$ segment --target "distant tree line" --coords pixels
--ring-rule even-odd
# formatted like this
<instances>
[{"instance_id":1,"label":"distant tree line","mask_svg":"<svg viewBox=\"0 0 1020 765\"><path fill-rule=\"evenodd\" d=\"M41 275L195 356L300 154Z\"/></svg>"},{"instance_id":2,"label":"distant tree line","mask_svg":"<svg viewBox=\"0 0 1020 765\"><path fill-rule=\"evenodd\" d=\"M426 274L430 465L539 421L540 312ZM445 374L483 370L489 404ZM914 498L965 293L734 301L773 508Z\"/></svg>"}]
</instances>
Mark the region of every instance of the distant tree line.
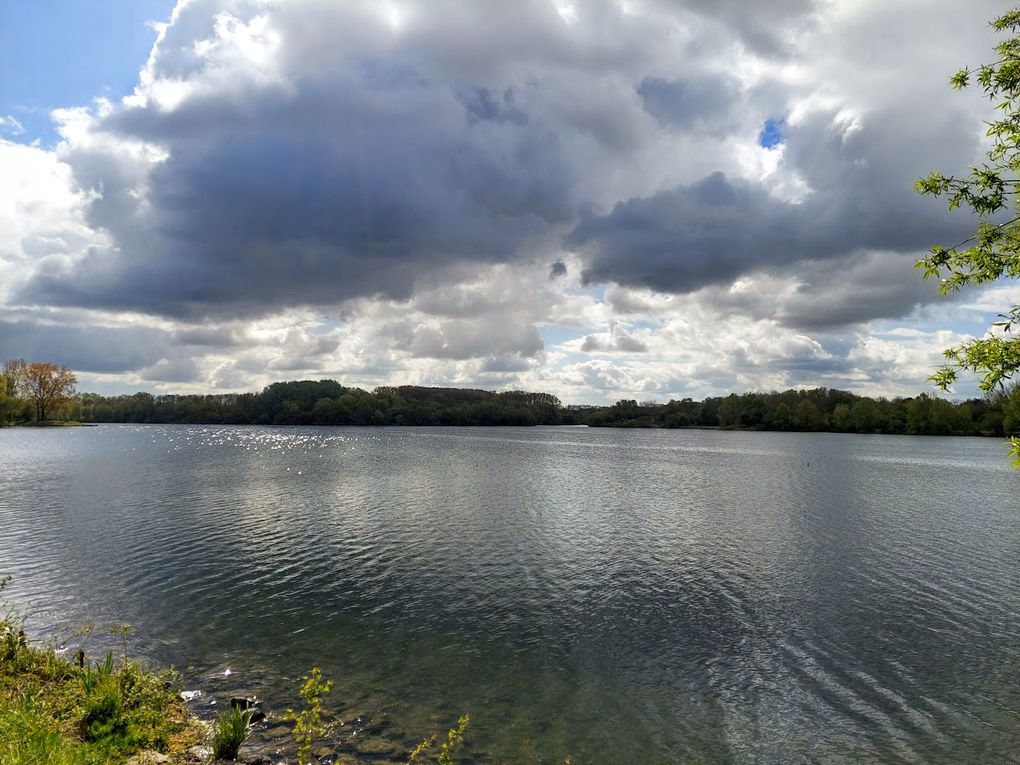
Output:
<instances>
[{"instance_id":1,"label":"distant tree line","mask_svg":"<svg viewBox=\"0 0 1020 765\"><path fill-rule=\"evenodd\" d=\"M90 393L80 396L81 418L90 422L243 424L285 425L559 425L569 413L553 395L520 391L492 392L482 390L405 386L376 388L373 392L346 387L332 380L273 383L257 394L185 395L153 395L146 393L108 397Z\"/></svg>"},{"instance_id":2,"label":"distant tree line","mask_svg":"<svg viewBox=\"0 0 1020 765\"><path fill-rule=\"evenodd\" d=\"M749 430L1000 436L1020 434L1020 384L981 397L955 403L925 394L906 398L874 399L828 388L711 397L699 402L688 398L661 404L622 400L611 406L563 406L557 397L544 393L410 386L382 386L370 392L331 380L278 382L257 393L197 395L153 395L145 392L115 396L75 392L76 378L67 367L18 359L5 362L0 373L0 425L58 419L103 423L184 423L193 424L474 426L587 425L601 427L656 428L710 427Z\"/></svg>"},{"instance_id":3,"label":"distant tree line","mask_svg":"<svg viewBox=\"0 0 1020 765\"><path fill-rule=\"evenodd\" d=\"M626 399L606 407L565 406L553 395L520 391L494 392L481 390L406 386L376 388L373 392L344 386L332 380L273 383L258 394L182 395L153 395L146 393L109 397L88 393L78 397L78 411L81 420L95 422L308 425L574 425L669 428L704 427L756 430L998 436L1020 432L1020 387L956 403L925 394L910 398L874 399L825 388L707 398L700 402L688 398L655 405Z\"/></svg>"},{"instance_id":4,"label":"distant tree line","mask_svg":"<svg viewBox=\"0 0 1020 765\"><path fill-rule=\"evenodd\" d=\"M1020 432L1020 386L1015 385L1010 389L997 391L981 398L952 402L922 393L918 397L873 399L834 389L788 390L783 392L734 394L697 401L688 398L663 404L641 404L633 400L622 400L610 407L592 408L582 412L582 421L588 425L618 427L716 427L747 430L848 432L926 435L1012 435Z\"/></svg>"}]
</instances>

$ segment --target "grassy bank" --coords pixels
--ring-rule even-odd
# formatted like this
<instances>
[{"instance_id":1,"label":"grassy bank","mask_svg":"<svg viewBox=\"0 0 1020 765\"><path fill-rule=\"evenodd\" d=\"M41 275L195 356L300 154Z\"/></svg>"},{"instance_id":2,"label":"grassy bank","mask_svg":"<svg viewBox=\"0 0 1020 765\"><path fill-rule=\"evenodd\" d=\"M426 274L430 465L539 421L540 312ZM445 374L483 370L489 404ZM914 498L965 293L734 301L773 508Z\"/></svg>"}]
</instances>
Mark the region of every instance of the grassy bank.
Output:
<instances>
[{"instance_id":1,"label":"grassy bank","mask_svg":"<svg viewBox=\"0 0 1020 765\"><path fill-rule=\"evenodd\" d=\"M90 662L77 655L69 659L57 653L53 647L29 644L16 619L0 619L0 762L4 765L116 765L142 752L153 751L167 754L172 762L185 762L188 748L205 742L206 729L189 715L180 698L175 676L169 672L156 674L143 670L137 663L108 654L100 662Z\"/></svg>"},{"instance_id":2,"label":"grassy bank","mask_svg":"<svg viewBox=\"0 0 1020 765\"><path fill-rule=\"evenodd\" d=\"M207 724L193 717L182 699L179 677L173 670L153 674L125 657L107 653L98 661L90 660L80 651L65 655L50 645L29 643L18 619L0 603L0 765L194 765L235 759L251 731L252 713L232 704ZM341 720L326 714L320 702L333 686L314 667L299 692L303 704L296 710L288 709L282 719L292 726L292 762L303 765L319 762L312 754L313 746L332 752L336 763L363 761L358 755L363 743L333 739ZM460 748L469 719L463 715L445 737L429 736L405 756L406 762L454 765L454 753ZM387 747L389 761L405 761L398 753ZM267 758L249 754L248 762L264 762ZM0 578L0 592L6 582ZM345 757L338 751L346 746Z\"/></svg>"}]
</instances>

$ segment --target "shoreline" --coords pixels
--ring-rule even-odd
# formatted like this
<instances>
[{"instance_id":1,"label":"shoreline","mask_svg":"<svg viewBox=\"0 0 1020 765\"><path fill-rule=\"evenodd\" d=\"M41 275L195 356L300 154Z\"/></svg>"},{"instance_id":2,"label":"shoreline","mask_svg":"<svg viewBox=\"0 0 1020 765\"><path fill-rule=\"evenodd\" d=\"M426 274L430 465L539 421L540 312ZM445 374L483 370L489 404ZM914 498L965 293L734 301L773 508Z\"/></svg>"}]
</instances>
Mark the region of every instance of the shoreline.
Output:
<instances>
[{"instance_id":1,"label":"shoreline","mask_svg":"<svg viewBox=\"0 0 1020 765\"><path fill-rule=\"evenodd\" d=\"M234 762L246 765L293 765L302 761L302 744L307 745L305 762L356 765L408 762L413 750L408 736L392 728L387 712L369 710L331 697L328 709L319 707L319 698L328 694L332 685L313 667L301 689L289 693L298 712L267 707L258 692L228 671L222 683L187 683L204 687L186 689L184 676L175 668L155 669L146 661L129 658L125 641L112 650L127 634L123 625L109 628L95 653L85 653L86 640L60 646L52 639L30 640L13 608L0 600L0 761L7 765L218 765ZM233 757L215 758L213 750L226 713L242 716L247 730ZM468 722L465 716L449 733L459 746ZM320 678L314 698L307 694L309 677ZM313 708L322 719L304 718ZM420 745L437 737L413 738ZM16 721L30 714L30 723ZM77 637L93 634L82 630Z\"/></svg>"},{"instance_id":2,"label":"shoreline","mask_svg":"<svg viewBox=\"0 0 1020 765\"><path fill-rule=\"evenodd\" d=\"M756 427L740 427L713 425L670 425L621 423L501 424L483 423L461 424L350 424L288 423L232 423L219 421L198 421L194 422L162 421L129 422L125 421L86 421L65 423L18 423L6 426L13 429L24 428L42 429L68 427L94 428L104 426L175 426L261 428L334 428L379 429L399 428L432 429L466 428L473 429L490 428L497 429L514 428L567 430L584 428L614 430L648 430L663 431L680 430L747 433L820 434L864 436L981 438L996 439L1009 443L1009 437L986 432L911 433L876 430L863 431L824 429L815 430L775 429Z\"/></svg>"}]
</instances>

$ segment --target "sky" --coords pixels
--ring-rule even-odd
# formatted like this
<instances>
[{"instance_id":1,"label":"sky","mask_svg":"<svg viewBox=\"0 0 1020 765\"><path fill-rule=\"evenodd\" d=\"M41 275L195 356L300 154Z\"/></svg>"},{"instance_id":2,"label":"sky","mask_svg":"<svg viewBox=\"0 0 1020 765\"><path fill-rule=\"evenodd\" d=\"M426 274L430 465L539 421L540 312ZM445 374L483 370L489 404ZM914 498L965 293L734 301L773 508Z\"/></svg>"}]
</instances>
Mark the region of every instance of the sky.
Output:
<instances>
[{"instance_id":1,"label":"sky","mask_svg":"<svg viewBox=\"0 0 1020 765\"><path fill-rule=\"evenodd\" d=\"M991 106L978 92L953 92L947 79L959 66L992 60L996 37L986 22L1007 8L1001 2L802 0L498 0L41 0L0 4L0 357L65 363L78 373L80 389L104 393L253 391L277 380L330 378L361 387L408 384L546 391L569 403L642 401L824 386L879 397L927 393L944 347L985 333L994 316L1020 300L1015 282L943 296L913 266L931 244L954 244L972 233L975 219L913 192L913 181L933 170L959 173L982 158ZM962 380L952 397L976 395L974 380Z\"/></svg>"}]
</instances>

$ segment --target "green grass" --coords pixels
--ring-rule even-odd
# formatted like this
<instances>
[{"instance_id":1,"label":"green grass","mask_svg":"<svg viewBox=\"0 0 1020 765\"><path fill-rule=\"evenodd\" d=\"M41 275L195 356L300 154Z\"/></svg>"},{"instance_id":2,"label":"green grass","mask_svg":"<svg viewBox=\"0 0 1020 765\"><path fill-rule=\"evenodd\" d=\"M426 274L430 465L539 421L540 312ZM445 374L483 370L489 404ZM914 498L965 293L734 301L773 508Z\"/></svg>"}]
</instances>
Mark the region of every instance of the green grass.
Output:
<instances>
[{"instance_id":1,"label":"green grass","mask_svg":"<svg viewBox=\"0 0 1020 765\"><path fill-rule=\"evenodd\" d=\"M250 713L237 707L233 707L228 711L220 712L215 722L212 743L213 755L215 759L233 760L237 757L240 747L248 736L250 729Z\"/></svg>"},{"instance_id":2,"label":"green grass","mask_svg":"<svg viewBox=\"0 0 1020 765\"><path fill-rule=\"evenodd\" d=\"M190 716L180 698L178 678L173 672L153 674L127 658L116 660L110 652L100 661L72 661L57 653L52 646L29 644L13 611L0 601L0 765L122 765L134 754L150 750L167 753L174 763L194 762L187 750L206 741L207 734L201 723ZM332 726L323 722L322 696L329 693L333 681L324 680L320 670L313 668L299 692L305 705L298 711L289 710L284 718L293 722L298 763L311 763L311 743L328 735ZM213 728L212 746L215 758L233 760L250 732L250 712L234 708L218 716ZM436 736L428 738L411 753L409 763L433 759L441 765L454 765L454 754L460 747L470 720L465 714L435 750ZM110 632L126 636L128 629L124 624ZM8 580L0 577L0 594ZM92 627L79 634L91 634Z\"/></svg>"},{"instance_id":3,"label":"green grass","mask_svg":"<svg viewBox=\"0 0 1020 765\"><path fill-rule=\"evenodd\" d=\"M79 667L49 647L29 645L16 623L0 620L0 763L7 765L114 765L145 749L177 754L202 741L201 727L189 717L177 693L175 679L170 673L155 674L144 671L137 663L127 660L115 661L110 653L103 661Z\"/></svg>"}]
</instances>

